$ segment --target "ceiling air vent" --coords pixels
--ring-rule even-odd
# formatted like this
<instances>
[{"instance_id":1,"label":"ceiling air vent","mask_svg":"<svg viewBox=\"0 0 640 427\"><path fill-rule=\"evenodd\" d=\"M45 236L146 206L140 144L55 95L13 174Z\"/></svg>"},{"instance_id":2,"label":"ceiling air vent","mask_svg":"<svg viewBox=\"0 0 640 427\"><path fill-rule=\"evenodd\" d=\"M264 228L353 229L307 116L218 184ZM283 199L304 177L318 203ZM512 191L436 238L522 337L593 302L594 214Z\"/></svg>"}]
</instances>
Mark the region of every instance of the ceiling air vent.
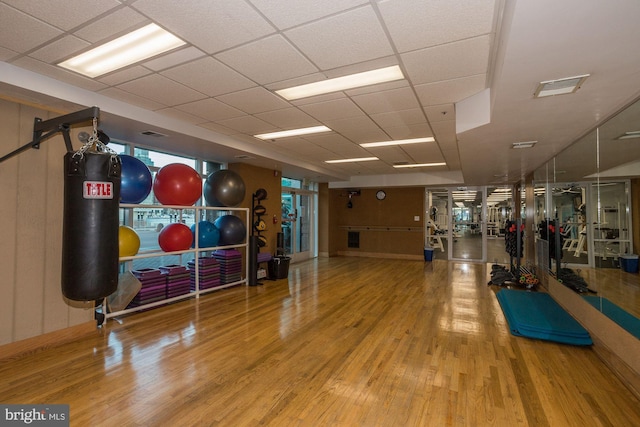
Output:
<instances>
[{"instance_id":1,"label":"ceiling air vent","mask_svg":"<svg viewBox=\"0 0 640 427\"><path fill-rule=\"evenodd\" d=\"M549 96L573 93L578 90L589 75L588 73L584 75L554 80L544 81L539 84L534 94L534 98L539 98Z\"/></svg>"},{"instance_id":2,"label":"ceiling air vent","mask_svg":"<svg viewBox=\"0 0 640 427\"><path fill-rule=\"evenodd\" d=\"M149 130L145 131L142 131L141 134L146 136L161 137L167 137L167 135L153 131Z\"/></svg>"}]
</instances>

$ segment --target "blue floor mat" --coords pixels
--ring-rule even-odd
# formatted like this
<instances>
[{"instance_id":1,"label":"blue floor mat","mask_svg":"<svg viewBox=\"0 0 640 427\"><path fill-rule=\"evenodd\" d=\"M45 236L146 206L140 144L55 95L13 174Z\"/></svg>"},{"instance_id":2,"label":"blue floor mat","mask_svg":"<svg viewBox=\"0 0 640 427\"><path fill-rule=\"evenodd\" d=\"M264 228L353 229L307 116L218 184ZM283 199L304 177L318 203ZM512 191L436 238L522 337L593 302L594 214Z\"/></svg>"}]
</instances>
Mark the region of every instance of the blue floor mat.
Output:
<instances>
[{"instance_id":1,"label":"blue floor mat","mask_svg":"<svg viewBox=\"0 0 640 427\"><path fill-rule=\"evenodd\" d=\"M512 335L545 340L574 345L591 345L592 341L587 331L574 319L547 293L531 292L508 289L502 289L495 293L509 324Z\"/></svg>"},{"instance_id":2,"label":"blue floor mat","mask_svg":"<svg viewBox=\"0 0 640 427\"><path fill-rule=\"evenodd\" d=\"M584 296L585 300L605 315L640 340L640 320L634 316L613 303L607 299L596 296Z\"/></svg>"}]
</instances>

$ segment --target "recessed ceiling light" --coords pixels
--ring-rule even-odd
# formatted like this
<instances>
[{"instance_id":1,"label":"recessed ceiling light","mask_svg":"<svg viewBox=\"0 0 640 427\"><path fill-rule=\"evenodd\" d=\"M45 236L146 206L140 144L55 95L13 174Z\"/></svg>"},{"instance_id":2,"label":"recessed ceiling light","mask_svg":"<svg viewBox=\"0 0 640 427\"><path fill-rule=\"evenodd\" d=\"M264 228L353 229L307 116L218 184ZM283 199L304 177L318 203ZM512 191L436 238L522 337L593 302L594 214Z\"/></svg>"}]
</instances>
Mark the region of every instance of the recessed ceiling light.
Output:
<instances>
[{"instance_id":1,"label":"recessed ceiling light","mask_svg":"<svg viewBox=\"0 0 640 427\"><path fill-rule=\"evenodd\" d=\"M364 143L360 144L361 147L366 148L388 146L411 144L429 142L433 142L436 140L432 137L426 137L424 138L419 138L400 140L383 141L379 142Z\"/></svg>"},{"instance_id":2,"label":"recessed ceiling light","mask_svg":"<svg viewBox=\"0 0 640 427\"><path fill-rule=\"evenodd\" d=\"M325 132L331 131L331 129L325 126L315 126L313 127L309 127L276 132L254 135L254 137L264 140L278 139L287 137L304 135Z\"/></svg>"},{"instance_id":3,"label":"recessed ceiling light","mask_svg":"<svg viewBox=\"0 0 640 427\"><path fill-rule=\"evenodd\" d=\"M293 100L323 94L355 88L386 82L403 79L404 76L398 65L349 75L340 77L274 91L287 100Z\"/></svg>"},{"instance_id":4,"label":"recessed ceiling light","mask_svg":"<svg viewBox=\"0 0 640 427\"><path fill-rule=\"evenodd\" d=\"M640 138L640 131L628 131L630 132L626 132L622 135L616 138L616 139L620 140L629 139Z\"/></svg>"},{"instance_id":5,"label":"recessed ceiling light","mask_svg":"<svg viewBox=\"0 0 640 427\"><path fill-rule=\"evenodd\" d=\"M446 166L446 163L442 162L440 163L431 163L411 164L396 164L392 166L395 168L412 168L425 167Z\"/></svg>"},{"instance_id":6,"label":"recessed ceiling light","mask_svg":"<svg viewBox=\"0 0 640 427\"><path fill-rule=\"evenodd\" d=\"M324 162L333 164L338 163L361 162L366 161L374 161L379 159L376 157L365 157L361 158L352 158L348 159L328 160Z\"/></svg>"},{"instance_id":7,"label":"recessed ceiling light","mask_svg":"<svg viewBox=\"0 0 640 427\"><path fill-rule=\"evenodd\" d=\"M512 148L516 149L531 148L538 142L536 141L528 141L524 142L516 142L512 144Z\"/></svg>"},{"instance_id":8,"label":"recessed ceiling light","mask_svg":"<svg viewBox=\"0 0 640 427\"><path fill-rule=\"evenodd\" d=\"M557 95L573 93L578 90L589 75L589 74L560 79L540 82L534 94L535 98Z\"/></svg>"},{"instance_id":9,"label":"recessed ceiling light","mask_svg":"<svg viewBox=\"0 0 640 427\"><path fill-rule=\"evenodd\" d=\"M155 24L150 24L139 29L58 64L62 67L93 78L165 52L186 44L187 43Z\"/></svg>"}]
</instances>

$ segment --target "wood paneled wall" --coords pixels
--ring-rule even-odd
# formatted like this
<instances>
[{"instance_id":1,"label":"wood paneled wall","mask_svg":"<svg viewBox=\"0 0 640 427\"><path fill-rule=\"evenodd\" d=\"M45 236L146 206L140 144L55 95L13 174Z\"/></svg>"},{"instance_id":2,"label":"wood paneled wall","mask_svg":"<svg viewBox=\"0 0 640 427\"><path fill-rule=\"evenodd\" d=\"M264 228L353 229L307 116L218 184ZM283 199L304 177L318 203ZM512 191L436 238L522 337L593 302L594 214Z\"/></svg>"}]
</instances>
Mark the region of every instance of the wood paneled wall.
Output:
<instances>
[{"instance_id":1,"label":"wood paneled wall","mask_svg":"<svg viewBox=\"0 0 640 427\"><path fill-rule=\"evenodd\" d=\"M276 244L277 233L281 231L281 218L282 214L281 197L282 190L281 183L281 176L279 170L275 174L273 170L258 167L246 164L237 163L233 164L229 164L228 168L241 176L245 184L246 190L246 194L242 204L238 207L248 208L252 208L252 195L260 188L264 188L267 192L267 199L260 202L266 209L266 213L263 219L267 225L267 230L261 233L267 238L267 247L261 248L261 252L267 252L273 255L277 249ZM274 214L278 220L277 224L272 223Z\"/></svg>"},{"instance_id":2,"label":"wood paneled wall","mask_svg":"<svg viewBox=\"0 0 640 427\"><path fill-rule=\"evenodd\" d=\"M386 196L385 200L377 200L375 196L378 189L361 189L360 194L352 197L352 208L347 207L349 190L344 189L332 189L329 194L330 254L335 255L345 254L349 255L389 257L419 259L423 258L424 238L424 204L425 190L421 187L406 187L404 188L385 188ZM347 241L348 227L358 228L371 226L371 230L360 230L360 248L348 248ZM390 232L379 228L390 227ZM403 232L398 228L406 228Z\"/></svg>"},{"instance_id":3,"label":"wood paneled wall","mask_svg":"<svg viewBox=\"0 0 640 427\"><path fill-rule=\"evenodd\" d=\"M63 159L66 149L62 137L58 135L46 141L39 150L30 149L0 164L0 219L2 217L0 255L0 345L29 338L93 320L92 306L64 300L60 285L63 200ZM34 118L48 119L60 114L0 99L0 155L4 155L32 140Z\"/></svg>"}]
</instances>

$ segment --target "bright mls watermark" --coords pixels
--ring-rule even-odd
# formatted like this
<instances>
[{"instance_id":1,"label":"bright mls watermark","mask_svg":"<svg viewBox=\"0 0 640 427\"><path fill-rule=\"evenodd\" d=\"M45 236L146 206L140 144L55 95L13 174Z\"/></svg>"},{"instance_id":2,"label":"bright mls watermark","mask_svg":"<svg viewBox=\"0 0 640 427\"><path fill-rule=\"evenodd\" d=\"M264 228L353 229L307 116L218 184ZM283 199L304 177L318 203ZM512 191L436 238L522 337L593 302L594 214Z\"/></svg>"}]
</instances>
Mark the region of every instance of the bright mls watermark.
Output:
<instances>
[{"instance_id":1,"label":"bright mls watermark","mask_svg":"<svg viewBox=\"0 0 640 427\"><path fill-rule=\"evenodd\" d=\"M69 426L69 405L65 404L52 404L48 405L44 404L35 405L27 404L0 404L0 426L25 426L23 425L37 426L56 427Z\"/></svg>"}]
</instances>

